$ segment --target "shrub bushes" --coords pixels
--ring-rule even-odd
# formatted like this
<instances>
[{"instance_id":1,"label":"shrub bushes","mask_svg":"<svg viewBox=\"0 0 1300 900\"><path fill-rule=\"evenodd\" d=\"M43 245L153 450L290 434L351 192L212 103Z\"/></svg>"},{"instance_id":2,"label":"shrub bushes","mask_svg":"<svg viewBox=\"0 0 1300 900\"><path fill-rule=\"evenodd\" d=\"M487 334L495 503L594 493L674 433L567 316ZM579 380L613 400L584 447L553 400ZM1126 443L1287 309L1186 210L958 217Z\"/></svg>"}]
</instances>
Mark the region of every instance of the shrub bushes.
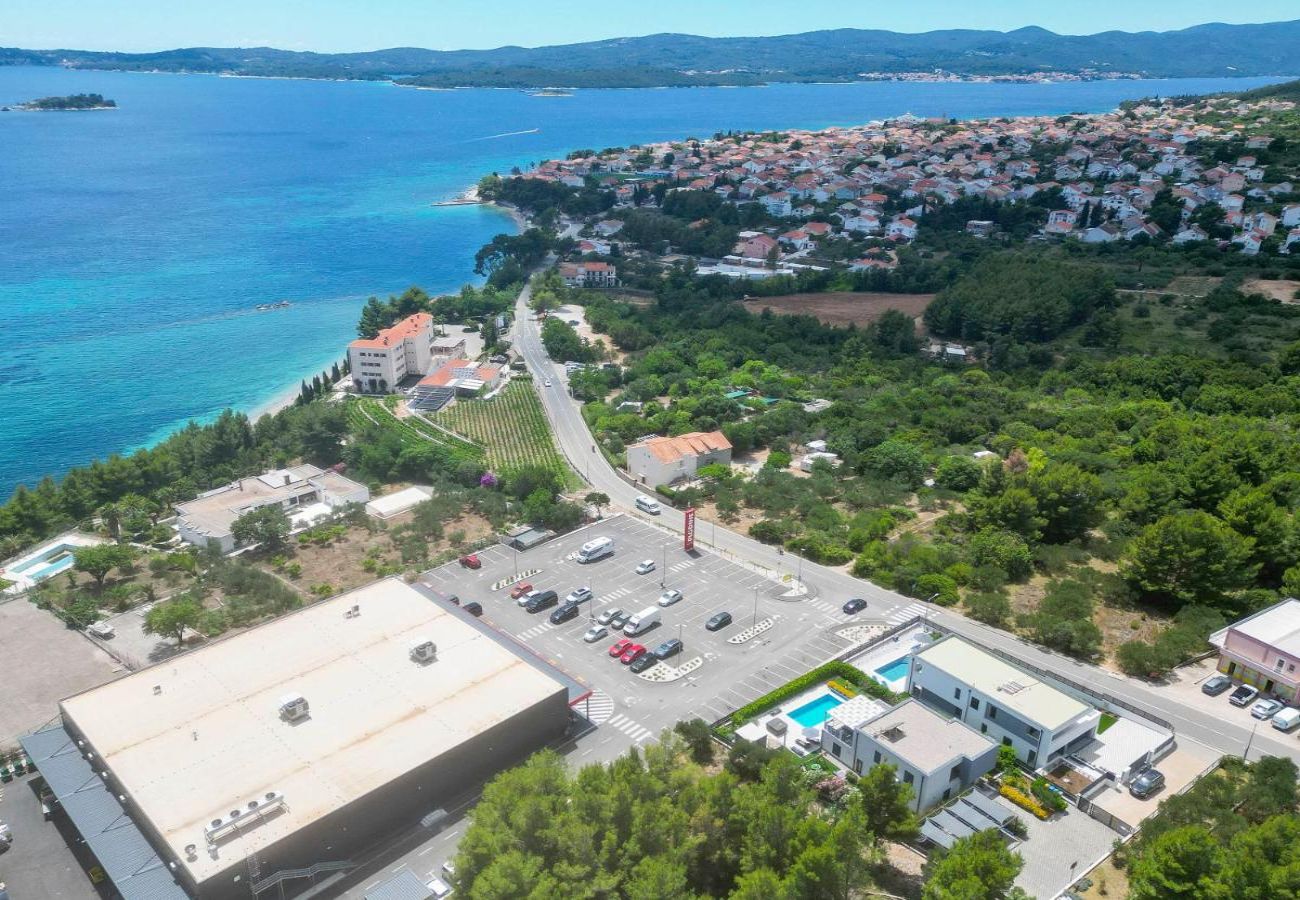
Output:
<instances>
[{"instance_id":1,"label":"shrub bushes","mask_svg":"<svg viewBox=\"0 0 1300 900\"><path fill-rule=\"evenodd\" d=\"M797 678L759 698L735 711L730 718L730 722L739 724L808 689L832 679L848 682L867 695L892 703L898 703L902 697L857 668L840 661L831 661Z\"/></svg>"},{"instance_id":2,"label":"shrub bushes","mask_svg":"<svg viewBox=\"0 0 1300 900\"><path fill-rule=\"evenodd\" d=\"M999 787L1001 795L1032 814L1040 820L1046 820L1052 814L1034 798L1007 784L1003 784Z\"/></svg>"}]
</instances>

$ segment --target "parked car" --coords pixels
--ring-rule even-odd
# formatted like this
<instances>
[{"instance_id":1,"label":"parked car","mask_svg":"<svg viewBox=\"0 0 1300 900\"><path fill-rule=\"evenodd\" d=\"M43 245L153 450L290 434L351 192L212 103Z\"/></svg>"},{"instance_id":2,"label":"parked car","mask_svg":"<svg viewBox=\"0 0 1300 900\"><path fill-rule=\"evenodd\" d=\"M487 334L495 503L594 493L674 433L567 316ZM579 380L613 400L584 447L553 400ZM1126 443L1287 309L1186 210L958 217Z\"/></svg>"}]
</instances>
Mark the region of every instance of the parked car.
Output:
<instances>
[{"instance_id":1,"label":"parked car","mask_svg":"<svg viewBox=\"0 0 1300 900\"><path fill-rule=\"evenodd\" d=\"M586 602L592 599L593 594L590 588L585 586L576 588L567 595L564 602L577 604Z\"/></svg>"},{"instance_id":2,"label":"parked car","mask_svg":"<svg viewBox=\"0 0 1300 900\"><path fill-rule=\"evenodd\" d=\"M529 613L536 613L557 605L558 601L558 596L555 591L548 590L529 595L528 601L524 608Z\"/></svg>"},{"instance_id":3,"label":"parked car","mask_svg":"<svg viewBox=\"0 0 1300 900\"><path fill-rule=\"evenodd\" d=\"M510 597L516 600L534 590L533 584L526 582L522 582L515 585L510 592Z\"/></svg>"},{"instance_id":4,"label":"parked car","mask_svg":"<svg viewBox=\"0 0 1300 900\"><path fill-rule=\"evenodd\" d=\"M1145 799L1162 788L1165 782L1165 776L1156 769L1147 769L1139 774L1129 785L1129 791L1135 798Z\"/></svg>"},{"instance_id":5,"label":"parked car","mask_svg":"<svg viewBox=\"0 0 1300 900\"><path fill-rule=\"evenodd\" d=\"M553 611L548 618L550 622L557 625L571 620L577 617L580 612L580 608L578 604L566 602Z\"/></svg>"},{"instance_id":6,"label":"parked car","mask_svg":"<svg viewBox=\"0 0 1300 900\"><path fill-rule=\"evenodd\" d=\"M638 574L647 574L654 571L656 567L654 560L647 559L643 561L636 566L635 571Z\"/></svg>"},{"instance_id":7,"label":"parked car","mask_svg":"<svg viewBox=\"0 0 1300 900\"><path fill-rule=\"evenodd\" d=\"M854 598L849 600L843 605L842 609L845 614L851 615L866 609L867 605L866 601L861 598Z\"/></svg>"},{"instance_id":8,"label":"parked car","mask_svg":"<svg viewBox=\"0 0 1300 900\"><path fill-rule=\"evenodd\" d=\"M463 604L461 608L472 615L477 617L483 615L483 607L478 601L470 601Z\"/></svg>"},{"instance_id":9,"label":"parked car","mask_svg":"<svg viewBox=\"0 0 1300 900\"><path fill-rule=\"evenodd\" d=\"M1277 713L1283 709L1284 705L1282 702L1274 699L1264 699L1256 703L1251 710L1251 715L1255 718L1262 720L1266 720L1271 718Z\"/></svg>"},{"instance_id":10,"label":"parked car","mask_svg":"<svg viewBox=\"0 0 1300 900\"><path fill-rule=\"evenodd\" d=\"M630 619L631 612L621 611L610 620L609 625L611 631L621 631Z\"/></svg>"},{"instance_id":11,"label":"parked car","mask_svg":"<svg viewBox=\"0 0 1300 900\"><path fill-rule=\"evenodd\" d=\"M652 653L646 653L633 660L629 666L630 670L634 673L641 673L651 668L660 662Z\"/></svg>"},{"instance_id":12,"label":"parked car","mask_svg":"<svg viewBox=\"0 0 1300 900\"><path fill-rule=\"evenodd\" d=\"M624 652L630 647L634 645L634 641L628 638L620 638L608 649L608 655L613 658L621 657Z\"/></svg>"},{"instance_id":13,"label":"parked car","mask_svg":"<svg viewBox=\"0 0 1300 900\"><path fill-rule=\"evenodd\" d=\"M89 626L86 630L90 635L103 639L107 639L115 636L115 630L113 626L106 621L98 621Z\"/></svg>"},{"instance_id":14,"label":"parked car","mask_svg":"<svg viewBox=\"0 0 1300 900\"><path fill-rule=\"evenodd\" d=\"M622 608L612 607L605 610L596 618L596 622L601 625L610 625L616 617L623 614Z\"/></svg>"},{"instance_id":15,"label":"parked car","mask_svg":"<svg viewBox=\"0 0 1300 900\"><path fill-rule=\"evenodd\" d=\"M1249 704L1257 697L1259 693L1258 689L1248 685L1240 685L1229 697L1229 701L1233 706L1243 707Z\"/></svg>"},{"instance_id":16,"label":"parked car","mask_svg":"<svg viewBox=\"0 0 1300 900\"><path fill-rule=\"evenodd\" d=\"M625 665L629 665L637 659L643 656L647 653L647 648L643 645L633 643L626 648L620 658L620 662Z\"/></svg>"},{"instance_id":17,"label":"parked car","mask_svg":"<svg viewBox=\"0 0 1300 900\"><path fill-rule=\"evenodd\" d=\"M658 605L662 607L668 607L673 605L683 599L683 595L681 591L674 589L670 589L663 592L658 599Z\"/></svg>"},{"instance_id":18,"label":"parked car","mask_svg":"<svg viewBox=\"0 0 1300 900\"><path fill-rule=\"evenodd\" d=\"M544 379L544 386L548 388L552 387L552 383L550 379L546 379L545 381Z\"/></svg>"},{"instance_id":19,"label":"parked car","mask_svg":"<svg viewBox=\"0 0 1300 900\"><path fill-rule=\"evenodd\" d=\"M517 597L517 604L521 607L526 607L532 598L541 594L543 592L533 589L527 592L522 594Z\"/></svg>"},{"instance_id":20,"label":"parked car","mask_svg":"<svg viewBox=\"0 0 1300 900\"><path fill-rule=\"evenodd\" d=\"M1232 683L1231 679L1227 676L1222 674L1216 674L1202 683L1201 689L1204 694L1211 696L1217 696L1231 687Z\"/></svg>"},{"instance_id":21,"label":"parked car","mask_svg":"<svg viewBox=\"0 0 1300 900\"><path fill-rule=\"evenodd\" d=\"M459 560L460 565L467 568L477 570L481 568L482 564L477 554L468 554L460 557Z\"/></svg>"},{"instance_id":22,"label":"parked car","mask_svg":"<svg viewBox=\"0 0 1300 900\"><path fill-rule=\"evenodd\" d=\"M665 641L655 648L653 655L660 660L665 660L682 652L684 646L681 640L675 638Z\"/></svg>"},{"instance_id":23,"label":"parked car","mask_svg":"<svg viewBox=\"0 0 1300 900\"><path fill-rule=\"evenodd\" d=\"M707 621L705 626L706 630L713 632L720 630L732 624L733 619L730 613L725 611L716 614Z\"/></svg>"},{"instance_id":24,"label":"parked car","mask_svg":"<svg viewBox=\"0 0 1300 900\"><path fill-rule=\"evenodd\" d=\"M587 643L593 643L607 636L609 632L605 624L597 624L592 626L583 634L583 641Z\"/></svg>"},{"instance_id":25,"label":"parked car","mask_svg":"<svg viewBox=\"0 0 1300 900\"><path fill-rule=\"evenodd\" d=\"M1293 707L1286 707L1275 714L1272 718L1270 723L1272 727L1281 731L1290 731L1296 728L1300 723L1300 709Z\"/></svg>"}]
</instances>

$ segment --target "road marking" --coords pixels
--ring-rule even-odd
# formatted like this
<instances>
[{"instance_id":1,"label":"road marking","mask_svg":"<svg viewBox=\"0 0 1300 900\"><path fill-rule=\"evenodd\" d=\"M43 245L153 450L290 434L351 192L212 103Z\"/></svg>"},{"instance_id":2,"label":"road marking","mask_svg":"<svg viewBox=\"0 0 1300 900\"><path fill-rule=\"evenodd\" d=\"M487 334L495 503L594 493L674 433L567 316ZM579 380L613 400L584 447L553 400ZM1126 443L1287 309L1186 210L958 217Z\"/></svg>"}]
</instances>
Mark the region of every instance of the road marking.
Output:
<instances>
[{"instance_id":1,"label":"road marking","mask_svg":"<svg viewBox=\"0 0 1300 900\"><path fill-rule=\"evenodd\" d=\"M430 845L423 850L419 851L417 855L421 856L425 855L434 850L438 847Z\"/></svg>"}]
</instances>

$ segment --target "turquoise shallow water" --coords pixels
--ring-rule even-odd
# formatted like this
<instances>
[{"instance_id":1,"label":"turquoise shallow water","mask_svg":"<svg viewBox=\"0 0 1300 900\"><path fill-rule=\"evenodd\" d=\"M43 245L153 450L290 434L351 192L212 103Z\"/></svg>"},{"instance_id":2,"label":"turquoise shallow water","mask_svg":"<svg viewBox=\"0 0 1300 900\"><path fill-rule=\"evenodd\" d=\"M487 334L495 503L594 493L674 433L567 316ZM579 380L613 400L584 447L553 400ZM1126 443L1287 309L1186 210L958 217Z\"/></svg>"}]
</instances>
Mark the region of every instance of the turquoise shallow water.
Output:
<instances>
[{"instance_id":1,"label":"turquoise shallow water","mask_svg":"<svg viewBox=\"0 0 1300 900\"><path fill-rule=\"evenodd\" d=\"M0 105L91 90L119 101L118 111L88 113L0 113L0 303L6 352L0 359L0 497L17 484L158 440L191 418L205 420L227 406L254 410L342 356L362 299L419 284L434 293L472 281L472 253L495 233L514 227L500 211L477 207L432 208L431 202L457 195L484 174L584 147L594 148L741 128L812 127L852 123L903 113L972 117L1110 109L1123 98L1254 86L1266 79L1030 85L792 85L737 89L582 91L569 98L536 98L514 91L416 91L390 85L72 71L0 66ZM256 304L292 300L289 309L257 313Z\"/></svg>"}]
</instances>

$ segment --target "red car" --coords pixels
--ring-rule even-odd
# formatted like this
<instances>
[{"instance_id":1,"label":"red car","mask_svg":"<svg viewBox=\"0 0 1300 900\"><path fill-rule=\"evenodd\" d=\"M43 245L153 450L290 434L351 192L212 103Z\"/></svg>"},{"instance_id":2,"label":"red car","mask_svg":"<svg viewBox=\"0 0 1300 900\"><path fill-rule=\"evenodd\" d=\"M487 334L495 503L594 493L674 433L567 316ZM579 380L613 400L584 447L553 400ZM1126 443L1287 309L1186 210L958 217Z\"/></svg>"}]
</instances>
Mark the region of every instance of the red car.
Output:
<instances>
[{"instance_id":1,"label":"red car","mask_svg":"<svg viewBox=\"0 0 1300 900\"><path fill-rule=\"evenodd\" d=\"M517 599L530 592L534 589L532 583L522 582L513 587L510 592L511 599Z\"/></svg>"},{"instance_id":2,"label":"red car","mask_svg":"<svg viewBox=\"0 0 1300 900\"><path fill-rule=\"evenodd\" d=\"M626 638L619 638L609 649L607 654L612 658L616 658L621 657L624 652L634 645L633 640Z\"/></svg>"},{"instance_id":3,"label":"red car","mask_svg":"<svg viewBox=\"0 0 1300 900\"><path fill-rule=\"evenodd\" d=\"M637 659L646 654L647 650L645 646L637 644L633 644L627 647L620 658L620 662L625 665L629 665Z\"/></svg>"},{"instance_id":4,"label":"red car","mask_svg":"<svg viewBox=\"0 0 1300 900\"><path fill-rule=\"evenodd\" d=\"M459 558L459 563L463 566L467 568L476 570L481 568L482 563L476 554L469 554Z\"/></svg>"}]
</instances>

